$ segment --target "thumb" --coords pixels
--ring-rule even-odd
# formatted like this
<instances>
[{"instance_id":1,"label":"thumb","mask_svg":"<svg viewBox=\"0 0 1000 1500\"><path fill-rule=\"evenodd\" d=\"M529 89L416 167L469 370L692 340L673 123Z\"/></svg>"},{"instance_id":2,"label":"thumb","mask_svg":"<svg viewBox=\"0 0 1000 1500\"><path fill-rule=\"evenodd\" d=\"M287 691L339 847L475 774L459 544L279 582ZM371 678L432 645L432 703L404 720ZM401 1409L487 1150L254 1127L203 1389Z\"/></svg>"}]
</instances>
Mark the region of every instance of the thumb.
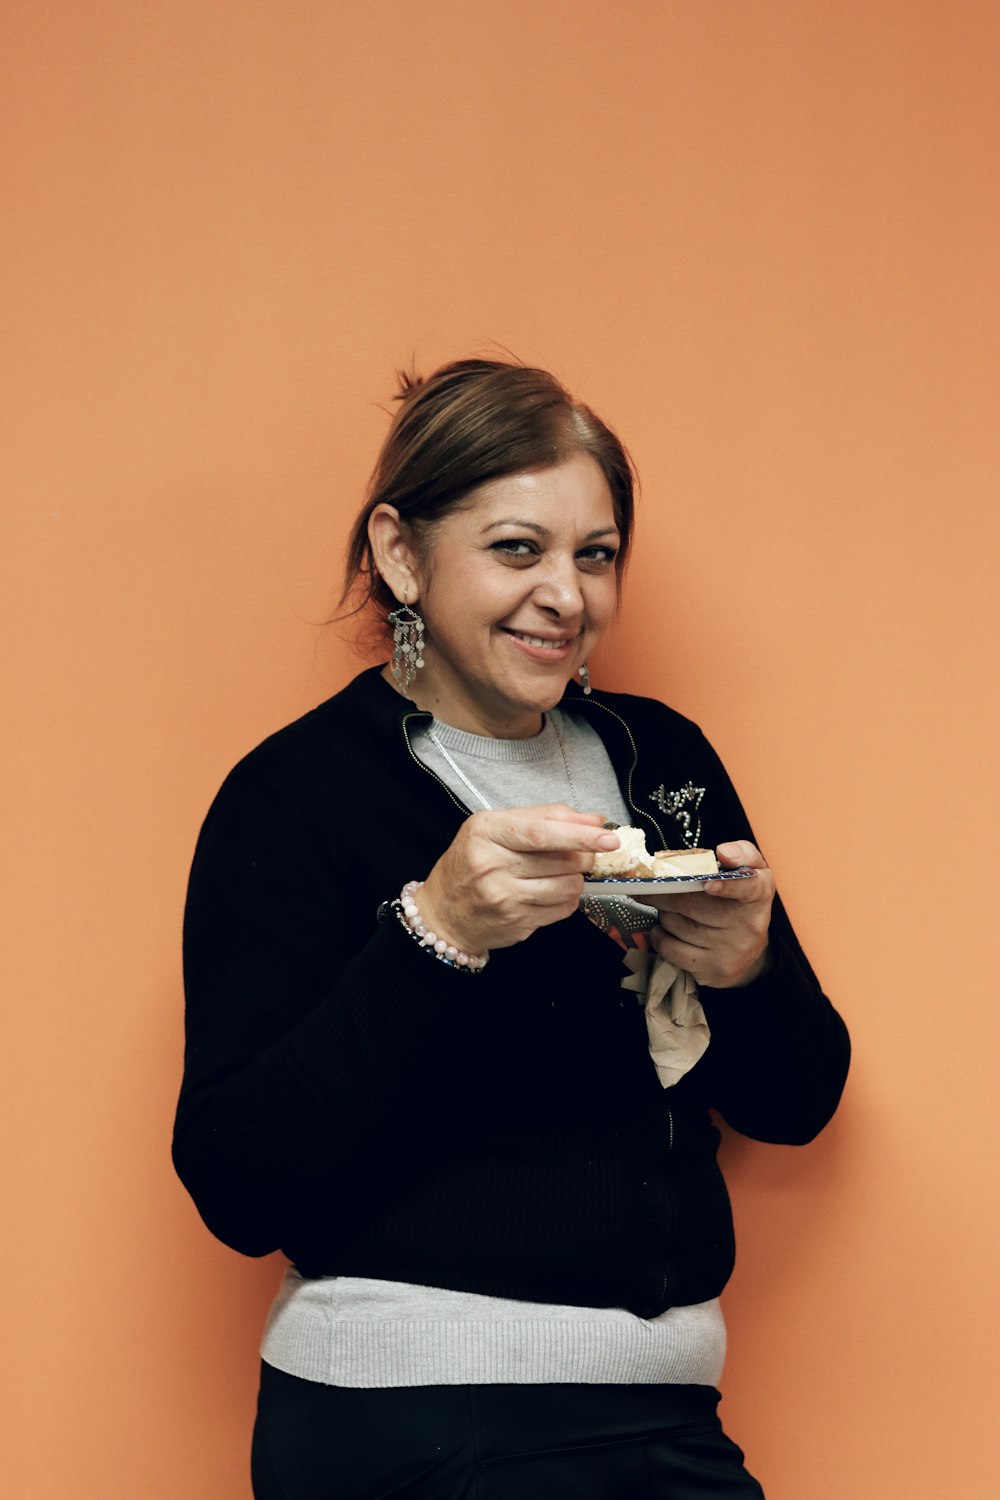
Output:
<instances>
[{"instance_id":1,"label":"thumb","mask_svg":"<svg viewBox=\"0 0 1000 1500\"><path fill-rule=\"evenodd\" d=\"M739 840L719 844L715 852L721 866L727 869L746 867L757 869L767 869L766 862L757 847L750 840Z\"/></svg>"}]
</instances>

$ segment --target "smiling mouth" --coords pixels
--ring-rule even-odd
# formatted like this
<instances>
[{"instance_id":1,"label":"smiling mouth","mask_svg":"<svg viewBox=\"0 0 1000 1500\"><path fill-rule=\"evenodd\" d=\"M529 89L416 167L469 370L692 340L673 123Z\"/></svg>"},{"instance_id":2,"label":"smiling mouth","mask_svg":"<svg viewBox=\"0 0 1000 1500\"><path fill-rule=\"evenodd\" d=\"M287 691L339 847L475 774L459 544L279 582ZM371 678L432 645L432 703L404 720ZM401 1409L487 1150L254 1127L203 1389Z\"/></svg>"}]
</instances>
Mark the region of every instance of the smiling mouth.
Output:
<instances>
[{"instance_id":1,"label":"smiling mouth","mask_svg":"<svg viewBox=\"0 0 1000 1500\"><path fill-rule=\"evenodd\" d=\"M574 637L563 637L555 639L549 639L514 630L507 629L506 633L527 645L536 649L556 651L563 650L572 644Z\"/></svg>"}]
</instances>

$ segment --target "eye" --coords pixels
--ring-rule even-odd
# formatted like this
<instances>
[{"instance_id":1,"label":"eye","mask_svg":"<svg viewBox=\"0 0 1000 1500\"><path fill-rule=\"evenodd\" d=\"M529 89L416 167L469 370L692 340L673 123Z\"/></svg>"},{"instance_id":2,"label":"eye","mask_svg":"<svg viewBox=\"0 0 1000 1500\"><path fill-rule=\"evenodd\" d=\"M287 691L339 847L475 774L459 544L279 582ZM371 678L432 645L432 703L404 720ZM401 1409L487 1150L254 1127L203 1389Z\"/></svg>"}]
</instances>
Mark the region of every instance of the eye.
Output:
<instances>
[{"instance_id":1,"label":"eye","mask_svg":"<svg viewBox=\"0 0 1000 1500\"><path fill-rule=\"evenodd\" d=\"M613 565L616 559L618 551L616 547L605 545L595 545L583 549L576 554L578 560L584 565L600 569L604 569Z\"/></svg>"},{"instance_id":2,"label":"eye","mask_svg":"<svg viewBox=\"0 0 1000 1500\"><path fill-rule=\"evenodd\" d=\"M501 539L491 544L490 550L510 559L517 561L528 560L537 555L538 550L537 543L529 539L511 537Z\"/></svg>"}]
</instances>

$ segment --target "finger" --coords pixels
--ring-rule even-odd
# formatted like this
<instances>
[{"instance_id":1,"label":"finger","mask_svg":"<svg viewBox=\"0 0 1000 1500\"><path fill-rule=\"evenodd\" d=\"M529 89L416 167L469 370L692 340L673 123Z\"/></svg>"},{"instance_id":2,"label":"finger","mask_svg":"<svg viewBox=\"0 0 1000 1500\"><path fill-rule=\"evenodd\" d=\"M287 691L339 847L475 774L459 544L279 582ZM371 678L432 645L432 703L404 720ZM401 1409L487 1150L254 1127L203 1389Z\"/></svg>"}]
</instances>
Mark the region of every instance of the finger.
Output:
<instances>
[{"instance_id":1,"label":"finger","mask_svg":"<svg viewBox=\"0 0 1000 1500\"><path fill-rule=\"evenodd\" d=\"M482 826L493 841L514 852L524 853L560 851L584 851L591 854L618 848L620 844L617 834L602 829L600 815L572 815L572 809L565 810L572 816L565 817L546 814L548 809L508 810L488 815L490 821Z\"/></svg>"},{"instance_id":2,"label":"finger","mask_svg":"<svg viewBox=\"0 0 1000 1500\"><path fill-rule=\"evenodd\" d=\"M732 868L747 867L757 869L767 869L766 861L757 847L750 840L737 840L719 844L715 852L721 866L728 869Z\"/></svg>"},{"instance_id":3,"label":"finger","mask_svg":"<svg viewBox=\"0 0 1000 1500\"><path fill-rule=\"evenodd\" d=\"M514 878L533 881L562 876L585 876L590 872L594 859L593 852L572 850L562 851L543 850L531 852L509 851L509 860L504 867L506 873Z\"/></svg>"},{"instance_id":4,"label":"finger","mask_svg":"<svg viewBox=\"0 0 1000 1500\"><path fill-rule=\"evenodd\" d=\"M753 876L743 880L729 881L711 881L704 887L704 893L713 900L723 899L736 902L747 903L770 900L774 892L774 879L759 849L749 840L736 840L717 845L716 854L722 869L750 868L756 872Z\"/></svg>"},{"instance_id":5,"label":"finger","mask_svg":"<svg viewBox=\"0 0 1000 1500\"><path fill-rule=\"evenodd\" d=\"M692 920L676 912L663 914L657 927L652 930L655 934L666 935L673 940L682 942L696 948L705 949L711 947L715 937L715 930L705 925Z\"/></svg>"},{"instance_id":6,"label":"finger","mask_svg":"<svg viewBox=\"0 0 1000 1500\"><path fill-rule=\"evenodd\" d=\"M645 904L656 905L661 914L661 924L668 913L675 913L699 926L716 933L732 927L745 919L742 914L744 909L741 903L720 901L706 890L702 892L659 897L643 895L642 900ZM731 885L753 884L751 880L736 882L715 882L722 896L726 895Z\"/></svg>"},{"instance_id":7,"label":"finger","mask_svg":"<svg viewBox=\"0 0 1000 1500\"><path fill-rule=\"evenodd\" d=\"M751 904L761 902L768 902L773 898L775 887L773 873L765 867L754 871L753 875L743 879L722 881L716 880L708 882L704 888L704 896L713 901L724 900L735 903Z\"/></svg>"},{"instance_id":8,"label":"finger","mask_svg":"<svg viewBox=\"0 0 1000 1500\"><path fill-rule=\"evenodd\" d=\"M676 937L662 929L653 931L652 941L656 954L696 977L703 970L710 955L710 950L702 946L690 943Z\"/></svg>"},{"instance_id":9,"label":"finger","mask_svg":"<svg viewBox=\"0 0 1000 1500\"><path fill-rule=\"evenodd\" d=\"M591 824L597 823L603 825L607 820L606 814L598 812L582 812L566 804L541 804L522 808L506 809L516 817L525 814L535 817L542 817L564 822L579 822Z\"/></svg>"},{"instance_id":10,"label":"finger","mask_svg":"<svg viewBox=\"0 0 1000 1500\"><path fill-rule=\"evenodd\" d=\"M714 926L720 924L720 916L717 902L708 898L703 891L689 892L660 893L643 894L641 899L644 904L654 907L661 912L678 912L685 916Z\"/></svg>"}]
</instances>

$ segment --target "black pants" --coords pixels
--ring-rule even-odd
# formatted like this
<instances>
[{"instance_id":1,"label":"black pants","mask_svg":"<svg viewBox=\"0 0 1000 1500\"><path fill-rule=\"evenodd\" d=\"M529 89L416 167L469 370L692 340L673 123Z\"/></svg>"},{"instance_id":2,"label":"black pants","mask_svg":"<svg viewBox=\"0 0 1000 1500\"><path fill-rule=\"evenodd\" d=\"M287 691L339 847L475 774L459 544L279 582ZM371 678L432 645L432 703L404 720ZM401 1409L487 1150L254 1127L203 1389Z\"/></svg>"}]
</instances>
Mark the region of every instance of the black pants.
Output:
<instances>
[{"instance_id":1,"label":"black pants","mask_svg":"<svg viewBox=\"0 0 1000 1500\"><path fill-rule=\"evenodd\" d=\"M763 1500L763 1489L745 1470L741 1450L724 1435L717 1416L718 1392L707 1386L511 1385L361 1390L328 1386L291 1377L264 1364L252 1454L254 1500L436 1500Z\"/></svg>"}]
</instances>

